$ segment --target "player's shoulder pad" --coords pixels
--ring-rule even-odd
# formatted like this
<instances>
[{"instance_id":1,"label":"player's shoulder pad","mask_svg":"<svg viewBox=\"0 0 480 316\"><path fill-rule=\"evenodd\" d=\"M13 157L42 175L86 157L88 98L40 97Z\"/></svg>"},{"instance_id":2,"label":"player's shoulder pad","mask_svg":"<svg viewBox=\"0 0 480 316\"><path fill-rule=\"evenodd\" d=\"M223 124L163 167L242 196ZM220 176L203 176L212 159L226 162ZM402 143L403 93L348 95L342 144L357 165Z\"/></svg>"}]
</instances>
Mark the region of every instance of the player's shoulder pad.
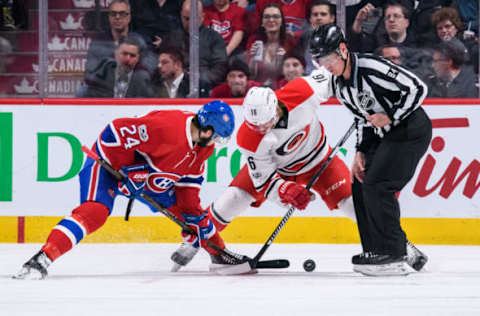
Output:
<instances>
[{"instance_id":1,"label":"player's shoulder pad","mask_svg":"<svg viewBox=\"0 0 480 316\"><path fill-rule=\"evenodd\" d=\"M259 132L253 130L247 126L246 122L243 122L238 131L237 136L237 145L241 148L249 151L255 153L257 150L262 140L266 135Z\"/></svg>"},{"instance_id":2,"label":"player's shoulder pad","mask_svg":"<svg viewBox=\"0 0 480 316\"><path fill-rule=\"evenodd\" d=\"M289 111L293 109L304 102L310 97L314 94L314 90L308 81L303 77L299 77L289 82L284 86L280 89L275 91L277 97L279 101L285 105Z\"/></svg>"}]
</instances>

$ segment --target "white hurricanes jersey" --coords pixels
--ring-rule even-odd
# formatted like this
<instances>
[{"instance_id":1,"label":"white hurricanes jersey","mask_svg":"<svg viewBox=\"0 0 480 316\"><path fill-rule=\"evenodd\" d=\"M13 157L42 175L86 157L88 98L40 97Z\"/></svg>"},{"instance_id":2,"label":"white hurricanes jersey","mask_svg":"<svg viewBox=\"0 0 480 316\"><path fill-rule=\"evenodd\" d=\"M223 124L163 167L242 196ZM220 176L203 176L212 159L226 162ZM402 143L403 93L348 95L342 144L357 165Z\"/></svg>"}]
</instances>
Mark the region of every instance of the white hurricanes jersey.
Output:
<instances>
[{"instance_id":1,"label":"white hurricanes jersey","mask_svg":"<svg viewBox=\"0 0 480 316\"><path fill-rule=\"evenodd\" d=\"M264 134L254 131L244 122L241 126L237 135L237 143L247 160L250 176L257 191L264 189L277 173L288 176L301 174L309 171L324 159L328 153L329 149L323 127L318 118L316 112L317 107L332 95L331 86L331 74L323 68L314 71L308 76L295 79L275 92L280 103L284 104L288 112L278 123L275 128Z\"/></svg>"}]
</instances>

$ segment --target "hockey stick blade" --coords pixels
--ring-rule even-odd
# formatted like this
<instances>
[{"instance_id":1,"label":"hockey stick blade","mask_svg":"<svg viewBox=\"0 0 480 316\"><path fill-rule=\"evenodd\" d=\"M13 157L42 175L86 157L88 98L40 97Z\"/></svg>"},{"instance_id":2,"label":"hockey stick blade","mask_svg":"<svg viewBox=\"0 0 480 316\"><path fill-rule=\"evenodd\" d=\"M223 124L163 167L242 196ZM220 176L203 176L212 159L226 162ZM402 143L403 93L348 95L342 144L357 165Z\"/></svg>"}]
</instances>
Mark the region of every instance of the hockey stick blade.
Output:
<instances>
[{"instance_id":1,"label":"hockey stick blade","mask_svg":"<svg viewBox=\"0 0 480 316\"><path fill-rule=\"evenodd\" d=\"M288 260L284 259L277 259L273 260L266 260L257 262L255 269L280 269L287 268L290 266L290 262Z\"/></svg>"},{"instance_id":2,"label":"hockey stick blade","mask_svg":"<svg viewBox=\"0 0 480 316\"><path fill-rule=\"evenodd\" d=\"M327 167L339 150L347 140L356 128L356 123L354 122L343 136L332 149L330 153L327 157L325 161L309 182L306 187L307 190L309 190ZM286 223L292 215L295 210L294 206L290 206L287 212L275 229L261 248L257 254L250 263L254 269L260 261L260 259L273 242Z\"/></svg>"}]
</instances>

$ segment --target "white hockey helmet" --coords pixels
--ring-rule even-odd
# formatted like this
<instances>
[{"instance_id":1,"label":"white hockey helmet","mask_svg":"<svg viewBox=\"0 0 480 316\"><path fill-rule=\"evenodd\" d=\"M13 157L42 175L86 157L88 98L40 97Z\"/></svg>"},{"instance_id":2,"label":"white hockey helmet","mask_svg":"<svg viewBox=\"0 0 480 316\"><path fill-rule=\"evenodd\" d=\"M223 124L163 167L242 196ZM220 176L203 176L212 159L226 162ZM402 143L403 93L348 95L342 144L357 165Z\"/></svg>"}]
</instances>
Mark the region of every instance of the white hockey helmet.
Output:
<instances>
[{"instance_id":1,"label":"white hockey helmet","mask_svg":"<svg viewBox=\"0 0 480 316\"><path fill-rule=\"evenodd\" d=\"M263 87L252 87L248 92L243 101L244 116L249 126L254 127L259 130L264 132L275 125L278 119L277 112L277 108L278 100L274 92L271 88Z\"/></svg>"}]
</instances>

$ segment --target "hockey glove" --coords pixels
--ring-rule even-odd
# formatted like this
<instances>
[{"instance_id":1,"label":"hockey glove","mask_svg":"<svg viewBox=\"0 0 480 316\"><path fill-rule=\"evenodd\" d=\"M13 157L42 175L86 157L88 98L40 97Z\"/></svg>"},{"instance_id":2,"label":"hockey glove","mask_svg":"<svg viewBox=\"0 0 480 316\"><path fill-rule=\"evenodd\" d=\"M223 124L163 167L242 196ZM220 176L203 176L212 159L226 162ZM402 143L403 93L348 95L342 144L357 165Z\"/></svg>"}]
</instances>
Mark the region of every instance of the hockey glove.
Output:
<instances>
[{"instance_id":1,"label":"hockey glove","mask_svg":"<svg viewBox=\"0 0 480 316\"><path fill-rule=\"evenodd\" d=\"M281 202L285 204L289 204L300 210L302 210L306 208L308 204L311 200L311 196L308 190L303 186L291 181L285 181L278 187L278 192Z\"/></svg>"},{"instance_id":2,"label":"hockey glove","mask_svg":"<svg viewBox=\"0 0 480 316\"><path fill-rule=\"evenodd\" d=\"M122 194L128 197L133 198L138 197L142 193L145 188L147 178L149 173L148 170L148 165L135 165L131 166L126 166L121 168L121 172L124 176L124 180L118 182L119 190Z\"/></svg>"},{"instance_id":3,"label":"hockey glove","mask_svg":"<svg viewBox=\"0 0 480 316\"><path fill-rule=\"evenodd\" d=\"M216 230L215 227L209 218L206 211L199 216L190 214L181 214L186 224L196 232L197 236L191 235L182 231L182 235L185 242L192 244L192 246L197 247L201 246L202 248L206 248L206 243L208 239L215 235Z\"/></svg>"}]
</instances>

